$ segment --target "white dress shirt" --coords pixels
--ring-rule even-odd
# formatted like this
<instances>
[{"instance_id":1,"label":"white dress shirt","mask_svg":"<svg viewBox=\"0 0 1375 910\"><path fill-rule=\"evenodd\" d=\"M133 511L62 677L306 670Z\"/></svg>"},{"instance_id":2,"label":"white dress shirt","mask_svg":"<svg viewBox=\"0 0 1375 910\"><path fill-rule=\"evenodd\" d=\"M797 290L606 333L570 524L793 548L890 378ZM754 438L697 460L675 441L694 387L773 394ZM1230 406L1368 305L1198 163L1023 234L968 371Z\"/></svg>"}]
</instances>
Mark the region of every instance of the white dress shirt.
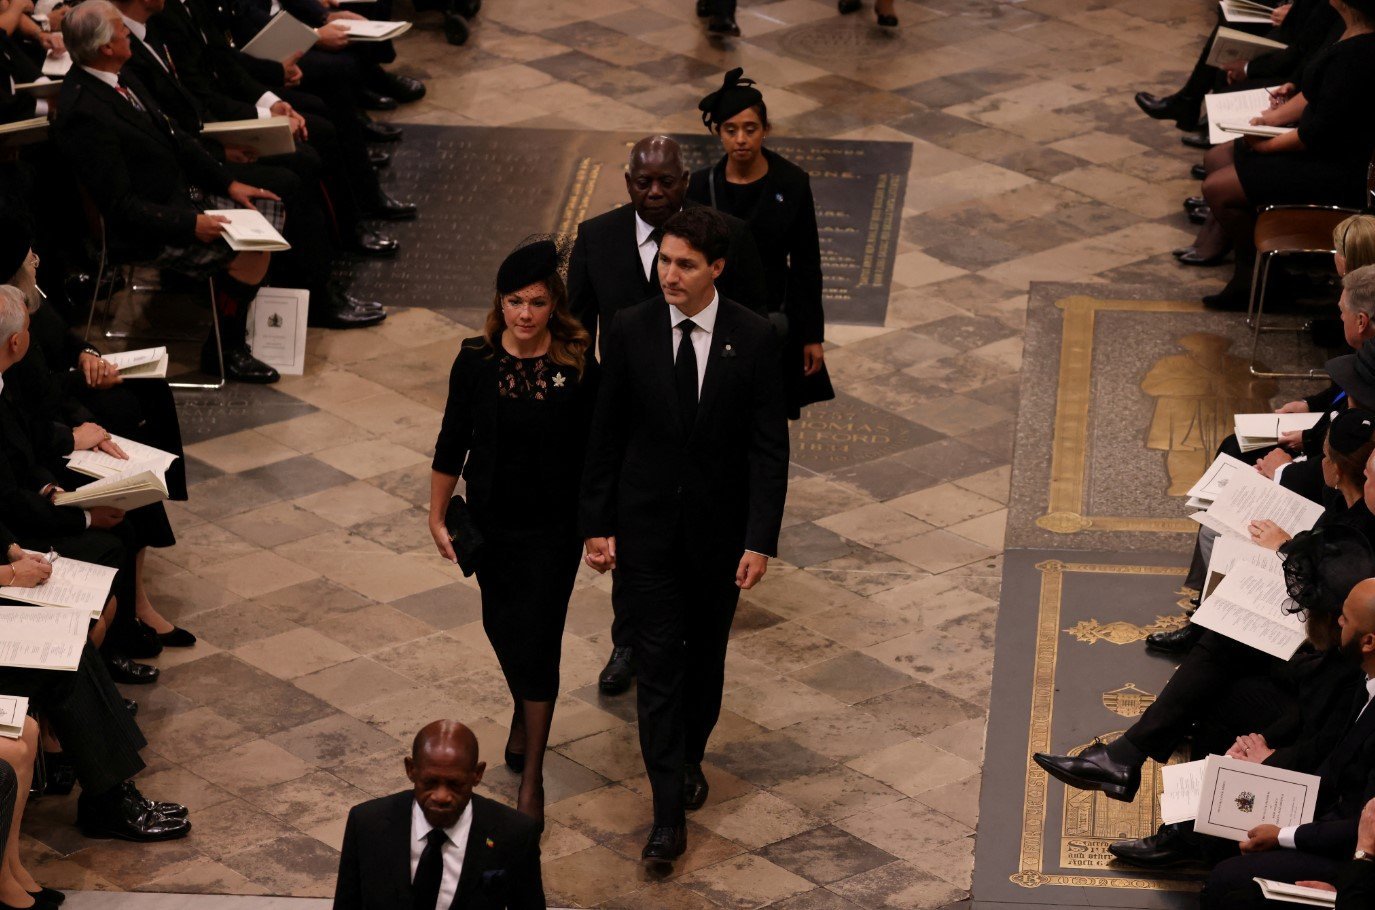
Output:
<instances>
[{"instance_id":1,"label":"white dress shirt","mask_svg":"<svg viewBox=\"0 0 1375 910\"><path fill-rule=\"evenodd\" d=\"M81 69L118 91L122 90L120 84L117 74L102 70L96 69L82 65Z\"/></svg>"},{"instance_id":2,"label":"white dress shirt","mask_svg":"<svg viewBox=\"0 0 1375 910\"><path fill-rule=\"evenodd\" d=\"M471 800L465 807L457 822L445 830L448 840L441 849L443 869L436 910L449 910L455 898L462 869L473 816L473 810ZM410 874L413 882L426 842L426 837L432 829L418 803L413 798L410 855Z\"/></svg>"},{"instance_id":3,"label":"white dress shirt","mask_svg":"<svg viewBox=\"0 0 1375 910\"><path fill-rule=\"evenodd\" d=\"M695 353L697 370L697 387L699 400L704 379L714 326L719 309L719 293L714 291L710 304L694 316L688 318L676 307L670 305L670 314L673 358L676 360L683 333L680 324L690 318L696 327L692 332L691 341Z\"/></svg>"},{"instance_id":4,"label":"white dress shirt","mask_svg":"<svg viewBox=\"0 0 1375 910\"><path fill-rule=\"evenodd\" d=\"M1290 826L1281 829L1277 837L1279 846L1290 849L1296 849L1295 832L1299 826ZM1375 678L1368 677L1366 681L1367 699L1365 704L1353 722L1353 726L1357 723L1366 710L1370 709L1371 703L1375 698Z\"/></svg>"},{"instance_id":5,"label":"white dress shirt","mask_svg":"<svg viewBox=\"0 0 1375 910\"><path fill-rule=\"evenodd\" d=\"M655 229L645 221L636 213L635 217L636 239L644 276L649 281L653 281L651 270L656 268L656 261L659 245L652 239L651 235Z\"/></svg>"}]
</instances>

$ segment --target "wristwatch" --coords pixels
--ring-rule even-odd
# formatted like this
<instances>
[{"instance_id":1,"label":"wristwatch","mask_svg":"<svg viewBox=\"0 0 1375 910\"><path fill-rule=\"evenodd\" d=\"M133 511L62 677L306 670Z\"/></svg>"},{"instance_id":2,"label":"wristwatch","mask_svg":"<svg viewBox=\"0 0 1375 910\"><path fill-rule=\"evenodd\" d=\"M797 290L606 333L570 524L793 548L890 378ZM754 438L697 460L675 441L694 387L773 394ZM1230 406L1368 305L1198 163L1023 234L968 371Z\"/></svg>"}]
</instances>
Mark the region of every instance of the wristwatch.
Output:
<instances>
[{"instance_id":1,"label":"wristwatch","mask_svg":"<svg viewBox=\"0 0 1375 910\"><path fill-rule=\"evenodd\" d=\"M1371 862L1375 862L1375 853L1368 852L1363 850L1357 849L1353 856L1353 860Z\"/></svg>"}]
</instances>

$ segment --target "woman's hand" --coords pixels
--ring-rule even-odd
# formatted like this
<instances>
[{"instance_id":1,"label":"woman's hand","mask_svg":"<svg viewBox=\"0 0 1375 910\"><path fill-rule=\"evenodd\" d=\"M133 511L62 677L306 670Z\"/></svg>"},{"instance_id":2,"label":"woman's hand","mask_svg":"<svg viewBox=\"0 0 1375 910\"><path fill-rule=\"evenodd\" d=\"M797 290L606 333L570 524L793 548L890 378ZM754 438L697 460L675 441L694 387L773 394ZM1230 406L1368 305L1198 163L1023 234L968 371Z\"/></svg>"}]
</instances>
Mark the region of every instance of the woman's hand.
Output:
<instances>
[{"instance_id":1,"label":"woman's hand","mask_svg":"<svg viewBox=\"0 0 1375 910\"><path fill-rule=\"evenodd\" d=\"M1267 549L1276 550L1292 538L1289 534L1271 520L1259 520L1250 522L1249 527L1252 542Z\"/></svg>"},{"instance_id":2,"label":"woman's hand","mask_svg":"<svg viewBox=\"0 0 1375 910\"><path fill-rule=\"evenodd\" d=\"M1303 413L1309 413L1309 408L1307 402L1302 400L1299 400L1286 403L1274 411L1278 414Z\"/></svg>"},{"instance_id":3,"label":"woman's hand","mask_svg":"<svg viewBox=\"0 0 1375 910\"><path fill-rule=\"evenodd\" d=\"M1270 20L1272 25L1278 27L1285 21L1292 5L1291 3L1285 3L1275 8L1271 13Z\"/></svg>"},{"instance_id":4,"label":"woman's hand","mask_svg":"<svg viewBox=\"0 0 1375 910\"><path fill-rule=\"evenodd\" d=\"M43 583L51 576L52 566L43 558L28 558L26 553L26 557L9 563L13 573L13 580L9 583L14 586L29 588L35 587Z\"/></svg>"},{"instance_id":5,"label":"woman's hand","mask_svg":"<svg viewBox=\"0 0 1375 910\"><path fill-rule=\"evenodd\" d=\"M442 518L430 517L429 522L429 529L439 554L451 563L457 564L456 555L449 537L449 533L443 522Z\"/></svg>"},{"instance_id":6,"label":"woman's hand","mask_svg":"<svg viewBox=\"0 0 1375 910\"><path fill-rule=\"evenodd\" d=\"M1234 745L1226 752L1226 757L1253 763L1263 763L1275 750L1269 747L1264 736L1260 734L1248 734L1237 737Z\"/></svg>"},{"instance_id":7,"label":"woman's hand","mask_svg":"<svg viewBox=\"0 0 1375 910\"><path fill-rule=\"evenodd\" d=\"M98 355L88 351L83 351L78 358L78 365L88 386L93 389L107 389L123 381L116 366Z\"/></svg>"}]
</instances>

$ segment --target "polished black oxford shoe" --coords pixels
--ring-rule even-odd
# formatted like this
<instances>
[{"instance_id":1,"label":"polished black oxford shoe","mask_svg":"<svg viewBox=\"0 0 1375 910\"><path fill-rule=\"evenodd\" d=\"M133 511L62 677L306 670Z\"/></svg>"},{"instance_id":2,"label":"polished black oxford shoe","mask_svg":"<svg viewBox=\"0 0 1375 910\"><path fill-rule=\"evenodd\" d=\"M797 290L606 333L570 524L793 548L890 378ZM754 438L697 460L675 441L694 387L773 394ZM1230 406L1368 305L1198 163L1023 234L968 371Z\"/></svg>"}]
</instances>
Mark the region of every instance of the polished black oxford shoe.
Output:
<instances>
[{"instance_id":1,"label":"polished black oxford shoe","mask_svg":"<svg viewBox=\"0 0 1375 910\"><path fill-rule=\"evenodd\" d=\"M653 827L642 853L642 860L646 865L657 866L671 866L673 861L684 853L686 848L686 828L682 825L675 826L657 826Z\"/></svg>"},{"instance_id":2,"label":"polished black oxford shoe","mask_svg":"<svg viewBox=\"0 0 1375 910\"><path fill-rule=\"evenodd\" d=\"M1188 132L1180 138L1181 143L1188 147L1205 150L1212 148L1208 135L1207 130L1200 130L1196 132Z\"/></svg>"},{"instance_id":3,"label":"polished black oxford shoe","mask_svg":"<svg viewBox=\"0 0 1375 910\"><path fill-rule=\"evenodd\" d=\"M330 296L318 310L312 305L307 324L312 327L339 329L364 328L379 324L386 319L386 311L379 303L363 301L346 294L338 293Z\"/></svg>"},{"instance_id":4,"label":"polished black oxford shoe","mask_svg":"<svg viewBox=\"0 0 1375 910\"><path fill-rule=\"evenodd\" d=\"M709 792L709 785L702 771L700 764L688 764L684 771L684 803L687 810L694 811L701 808L707 800Z\"/></svg>"},{"instance_id":5,"label":"polished black oxford shoe","mask_svg":"<svg viewBox=\"0 0 1375 910\"><path fill-rule=\"evenodd\" d=\"M88 797L83 793L78 801L77 818L78 827L87 838L120 839L137 842L166 841L185 837L191 829L191 823L185 818L170 818L150 809L150 803L134 790L121 786L114 793L95 798Z\"/></svg>"},{"instance_id":6,"label":"polished black oxford shoe","mask_svg":"<svg viewBox=\"0 0 1375 910\"><path fill-rule=\"evenodd\" d=\"M1146 639L1146 646L1148 650L1156 651L1169 654L1186 654L1202 636L1205 629L1190 622L1180 628L1168 631L1151 633Z\"/></svg>"},{"instance_id":7,"label":"polished black oxford shoe","mask_svg":"<svg viewBox=\"0 0 1375 910\"><path fill-rule=\"evenodd\" d=\"M1210 206L1205 205L1198 208L1189 210L1186 215L1188 221L1193 224L1200 225L1205 224L1211 216L1211 210Z\"/></svg>"},{"instance_id":8,"label":"polished black oxford shoe","mask_svg":"<svg viewBox=\"0 0 1375 910\"><path fill-rule=\"evenodd\" d=\"M446 40L450 45L461 46L465 44L470 36L470 28L462 16L454 12L446 12L444 15L443 28Z\"/></svg>"},{"instance_id":9,"label":"polished black oxford shoe","mask_svg":"<svg viewBox=\"0 0 1375 910\"><path fill-rule=\"evenodd\" d=\"M1184 199L1183 206L1185 211L1192 211L1201 208L1209 207L1207 200L1202 196L1191 196Z\"/></svg>"},{"instance_id":10,"label":"polished black oxford shoe","mask_svg":"<svg viewBox=\"0 0 1375 910\"><path fill-rule=\"evenodd\" d=\"M277 370L253 357L247 347L227 347L223 350L225 377L232 381L254 384L269 384L278 381L280 376ZM202 350L201 372L214 376L220 373L213 348L208 346Z\"/></svg>"},{"instance_id":11,"label":"polished black oxford shoe","mask_svg":"<svg viewBox=\"0 0 1375 910\"><path fill-rule=\"evenodd\" d=\"M1206 168L1201 164L1194 164L1190 170L1190 175L1192 179L1203 181L1206 178L1207 174Z\"/></svg>"},{"instance_id":12,"label":"polished black oxford shoe","mask_svg":"<svg viewBox=\"0 0 1375 910\"><path fill-rule=\"evenodd\" d=\"M414 220L418 214L418 207L414 204L395 199L383 190L379 188L376 196L368 207L368 216L389 221L405 221Z\"/></svg>"},{"instance_id":13,"label":"polished black oxford shoe","mask_svg":"<svg viewBox=\"0 0 1375 910\"><path fill-rule=\"evenodd\" d=\"M1199 117L1199 103L1178 94L1159 96L1146 92L1138 92L1134 97L1137 106L1152 119L1163 120L1174 120L1180 129L1189 130L1197 130Z\"/></svg>"},{"instance_id":14,"label":"polished black oxford shoe","mask_svg":"<svg viewBox=\"0 0 1375 910\"><path fill-rule=\"evenodd\" d=\"M127 797L138 802L146 809L170 819L185 819L189 817L189 811L187 807L179 803L163 801L153 801L144 796L137 788L133 781L129 780L119 786Z\"/></svg>"},{"instance_id":15,"label":"polished black oxford shoe","mask_svg":"<svg viewBox=\"0 0 1375 910\"><path fill-rule=\"evenodd\" d=\"M1117 763L1108 756L1106 744L1095 742L1077 756L1059 756L1036 752L1032 758L1040 767L1053 777L1070 786L1083 790L1102 792L1111 798L1126 802L1133 800L1140 785L1141 772L1139 767Z\"/></svg>"},{"instance_id":16,"label":"polished black oxford shoe","mask_svg":"<svg viewBox=\"0 0 1375 910\"><path fill-rule=\"evenodd\" d=\"M161 673L158 668L136 662L128 657L118 654L110 654L105 656L106 665L112 680L118 683L133 685L142 685L155 683Z\"/></svg>"},{"instance_id":17,"label":"polished black oxford shoe","mask_svg":"<svg viewBox=\"0 0 1375 910\"><path fill-rule=\"evenodd\" d=\"M374 168L379 170L388 167L391 163L392 157L392 153L388 150L380 148L369 148L367 152L369 164Z\"/></svg>"},{"instance_id":18,"label":"polished black oxford shoe","mask_svg":"<svg viewBox=\"0 0 1375 910\"><path fill-rule=\"evenodd\" d=\"M400 249L400 244L399 240L380 233L360 224L355 232L353 250L360 255L372 258L391 258L396 256Z\"/></svg>"},{"instance_id":19,"label":"polished black oxford shoe","mask_svg":"<svg viewBox=\"0 0 1375 910\"><path fill-rule=\"evenodd\" d=\"M416 101L424 97L426 90L424 83L419 80L396 73L381 70L374 78L373 87L380 94L392 98L401 103L408 103Z\"/></svg>"},{"instance_id":20,"label":"polished black oxford shoe","mask_svg":"<svg viewBox=\"0 0 1375 910\"><path fill-rule=\"evenodd\" d=\"M403 135L402 128L387 122L368 119L364 119L362 127L366 140L370 142L399 142Z\"/></svg>"},{"instance_id":21,"label":"polished black oxford shoe","mask_svg":"<svg viewBox=\"0 0 1375 910\"><path fill-rule=\"evenodd\" d=\"M368 88L364 88L359 91L358 105L366 110L379 111L392 111L398 107L398 102L395 98Z\"/></svg>"},{"instance_id":22,"label":"polished black oxford shoe","mask_svg":"<svg viewBox=\"0 0 1375 910\"><path fill-rule=\"evenodd\" d=\"M633 673L633 650L629 647L614 647L611 656L601 673L598 682L600 692L609 695L619 695L629 688Z\"/></svg>"},{"instance_id":23,"label":"polished black oxford shoe","mask_svg":"<svg viewBox=\"0 0 1375 910\"><path fill-rule=\"evenodd\" d=\"M1108 850L1117 859L1134 866L1149 868L1158 868L1203 861L1202 853L1192 834L1192 823L1185 822L1160 826L1156 833L1142 838L1120 841L1109 845Z\"/></svg>"}]
</instances>

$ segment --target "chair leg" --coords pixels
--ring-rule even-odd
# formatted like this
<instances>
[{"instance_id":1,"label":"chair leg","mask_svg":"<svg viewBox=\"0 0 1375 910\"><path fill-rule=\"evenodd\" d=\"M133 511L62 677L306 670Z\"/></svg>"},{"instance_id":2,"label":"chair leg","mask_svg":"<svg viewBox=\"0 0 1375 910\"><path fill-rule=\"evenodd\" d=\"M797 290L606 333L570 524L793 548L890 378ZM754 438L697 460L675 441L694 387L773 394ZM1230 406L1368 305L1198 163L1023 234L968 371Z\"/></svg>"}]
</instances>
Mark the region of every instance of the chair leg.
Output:
<instances>
[{"instance_id":1,"label":"chair leg","mask_svg":"<svg viewBox=\"0 0 1375 910\"><path fill-rule=\"evenodd\" d=\"M93 326L94 318L100 294L100 288L106 264L106 251L104 245L102 244L98 259L87 324L84 340L89 343Z\"/></svg>"},{"instance_id":2,"label":"chair leg","mask_svg":"<svg viewBox=\"0 0 1375 910\"><path fill-rule=\"evenodd\" d=\"M1259 284L1258 289L1253 277L1253 297L1255 304L1255 315L1252 330L1252 342L1249 368L1251 375L1260 378L1285 379L1319 379L1328 378L1326 371L1314 368L1304 372L1264 371L1256 367L1259 338L1263 331L1286 331L1281 327L1266 328L1263 324L1263 310L1265 294L1268 283L1268 277L1274 254L1265 254L1263 268L1260 268L1260 256L1257 260Z\"/></svg>"},{"instance_id":3,"label":"chair leg","mask_svg":"<svg viewBox=\"0 0 1375 910\"><path fill-rule=\"evenodd\" d=\"M1246 321L1245 325L1249 328L1254 327L1258 316L1256 311L1259 301L1258 292L1262 258L1266 259L1269 254L1263 254L1258 251L1253 266L1253 270Z\"/></svg>"},{"instance_id":4,"label":"chair leg","mask_svg":"<svg viewBox=\"0 0 1375 910\"><path fill-rule=\"evenodd\" d=\"M181 388L218 390L223 388L227 382L222 341L216 303L215 284L213 277L208 280L208 287L211 317L212 333L214 340L219 372L218 381L211 383L177 382L169 382L170 387Z\"/></svg>"}]
</instances>

